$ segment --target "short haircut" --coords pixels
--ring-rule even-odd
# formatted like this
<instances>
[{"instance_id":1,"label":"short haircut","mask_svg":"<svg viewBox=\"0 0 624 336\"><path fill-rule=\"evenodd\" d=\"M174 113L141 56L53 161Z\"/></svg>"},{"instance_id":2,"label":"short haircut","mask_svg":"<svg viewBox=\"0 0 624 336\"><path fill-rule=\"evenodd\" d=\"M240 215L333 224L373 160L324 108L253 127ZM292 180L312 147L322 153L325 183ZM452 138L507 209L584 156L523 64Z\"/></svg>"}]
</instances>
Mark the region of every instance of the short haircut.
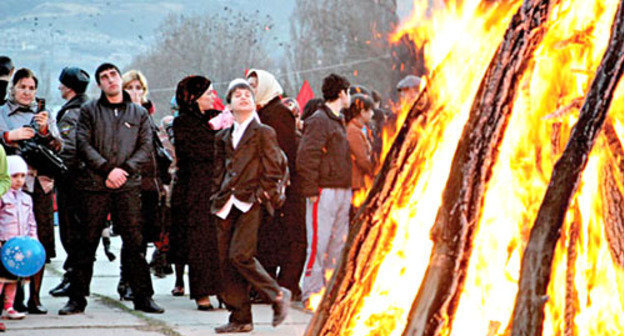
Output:
<instances>
[{"instance_id":1,"label":"short haircut","mask_svg":"<svg viewBox=\"0 0 624 336\"><path fill-rule=\"evenodd\" d=\"M17 70L13 76L12 81L12 85L15 86L22 79L27 78L31 78L34 80L36 89L38 86L38 80L37 78L31 70L26 68L21 68Z\"/></svg>"},{"instance_id":2,"label":"short haircut","mask_svg":"<svg viewBox=\"0 0 624 336\"><path fill-rule=\"evenodd\" d=\"M0 56L0 76L2 76L9 75L12 69L13 71L14 67L12 60L9 57L5 56Z\"/></svg>"},{"instance_id":3,"label":"short haircut","mask_svg":"<svg viewBox=\"0 0 624 336\"><path fill-rule=\"evenodd\" d=\"M349 81L344 77L333 73L323 79L322 87L322 91L323 97L326 102L330 102L334 101L339 98L339 93L343 91L347 91L349 89L350 85Z\"/></svg>"},{"instance_id":4,"label":"short haircut","mask_svg":"<svg viewBox=\"0 0 624 336\"><path fill-rule=\"evenodd\" d=\"M143 95L140 97L143 103L147 102L147 96L149 92L148 90L148 86L146 77L138 70L130 70L123 74L122 79L122 88L126 88L129 83L135 80L139 81L139 82L143 89Z\"/></svg>"},{"instance_id":5,"label":"short haircut","mask_svg":"<svg viewBox=\"0 0 624 336\"><path fill-rule=\"evenodd\" d=\"M324 100L321 98L312 98L305 104L301 117L302 120L305 120L311 116L324 104Z\"/></svg>"},{"instance_id":6,"label":"short haircut","mask_svg":"<svg viewBox=\"0 0 624 336\"><path fill-rule=\"evenodd\" d=\"M112 69L116 70L119 75L121 76L121 72L117 66L111 63L103 63L96 69L95 74L95 79L97 84L100 85L100 79L99 77L100 73L101 73L107 70Z\"/></svg>"},{"instance_id":7,"label":"short haircut","mask_svg":"<svg viewBox=\"0 0 624 336\"><path fill-rule=\"evenodd\" d=\"M372 108L373 106L373 100L369 96L362 94L356 94L351 97L351 103L345 114L345 118L347 122L360 115L361 112Z\"/></svg>"}]
</instances>

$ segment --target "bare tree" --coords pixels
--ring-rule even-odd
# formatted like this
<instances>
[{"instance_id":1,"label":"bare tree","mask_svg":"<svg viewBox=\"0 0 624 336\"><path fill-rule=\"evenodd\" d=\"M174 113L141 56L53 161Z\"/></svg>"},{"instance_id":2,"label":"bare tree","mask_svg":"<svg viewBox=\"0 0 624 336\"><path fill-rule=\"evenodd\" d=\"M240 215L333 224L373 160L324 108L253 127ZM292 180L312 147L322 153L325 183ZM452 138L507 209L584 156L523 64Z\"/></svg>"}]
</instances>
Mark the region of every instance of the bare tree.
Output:
<instances>
[{"instance_id":1,"label":"bare tree","mask_svg":"<svg viewBox=\"0 0 624 336\"><path fill-rule=\"evenodd\" d=\"M148 79L152 98L159 115L168 114L170 98L175 94L175 87L183 77L193 74L205 76L211 80L215 88L220 94L224 93L228 83L231 79L244 76L245 69L251 66L270 68L272 63L264 46L267 38L267 26L271 25L270 16L263 21L235 11L230 8L215 14L186 16L182 15L169 15L161 25L154 47L146 53L137 56L127 68L141 70Z\"/></svg>"},{"instance_id":2,"label":"bare tree","mask_svg":"<svg viewBox=\"0 0 624 336\"><path fill-rule=\"evenodd\" d=\"M319 93L322 78L332 71L347 76L352 82L376 89L388 95L394 86L398 75L392 68L392 51L388 41L388 36L394 29L398 20L396 13L396 0L297 0L291 28L292 44L287 51L293 71L290 81L295 85L300 85L304 80L308 80L315 91Z\"/></svg>"}]
</instances>

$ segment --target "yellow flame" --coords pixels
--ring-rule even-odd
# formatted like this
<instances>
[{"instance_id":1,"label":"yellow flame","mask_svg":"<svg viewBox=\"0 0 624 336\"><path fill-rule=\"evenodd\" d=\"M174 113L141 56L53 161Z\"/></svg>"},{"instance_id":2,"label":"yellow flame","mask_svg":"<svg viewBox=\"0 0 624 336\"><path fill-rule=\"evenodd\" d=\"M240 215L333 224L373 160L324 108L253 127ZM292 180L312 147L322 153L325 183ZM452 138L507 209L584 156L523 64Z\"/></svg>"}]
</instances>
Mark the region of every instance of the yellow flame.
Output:
<instances>
[{"instance_id":1,"label":"yellow flame","mask_svg":"<svg viewBox=\"0 0 624 336\"><path fill-rule=\"evenodd\" d=\"M417 171L406 171L398 178L403 182L394 203L386 206L392 207L389 220L382 223L384 230L378 241L392 241L379 265L367 265L371 270L361 282L371 286L370 292L362 301L360 305L352 310L344 324L348 326L340 335L400 335L428 262L432 244L429 238L429 232L441 201L441 195L449 174L451 161L478 86L490 60L502 38L511 16L517 6L517 2L503 5L481 6L477 0L451 4L429 17L421 6L428 1L418 1L415 7L423 9L401 30L420 43L424 43L428 67L435 70L426 83L434 113L428 116L428 124L424 126L414 123L411 127L411 134L419 140L414 153L409 158L407 164L417 166ZM402 116L397 119L400 126L410 106L402 106ZM415 24L426 29L424 33L413 34ZM384 153L390 147L385 145Z\"/></svg>"},{"instance_id":2,"label":"yellow flame","mask_svg":"<svg viewBox=\"0 0 624 336\"><path fill-rule=\"evenodd\" d=\"M444 330L441 335L506 335L517 291L522 255L556 161L562 152L606 46L618 0L562 0L552 9L544 38L521 81L510 122L505 134L486 194L466 278L451 330ZM392 38L396 42L406 34L419 46L424 46L427 68L432 69L427 88L432 106L427 125L411 124L410 136L419 140L406 162L411 168L398 177L399 184L393 191L395 198L383 206L390 210L388 218L376 218L372 221L383 228L375 243L384 247L374 264L354 263L366 271L362 277L355 280L364 285L356 292L363 298L350 298L355 306L340 315L343 329L335 335L401 335L410 309L430 258L432 243L429 238L459 138L480 81L519 1L483 5L478 0L452 1L432 11L427 0L415 1L413 16ZM605 233L604 206L601 191L604 175L612 158L605 140L596 143L565 224L556 252L548 295L543 335L563 335L573 331L574 335L624 335L624 270L613 261ZM624 89L620 85L610 111L620 143L624 137ZM397 126L401 125L410 106L401 106ZM392 134L384 134L384 154L389 150ZM624 192L624 182L617 173L619 191Z\"/></svg>"}]
</instances>

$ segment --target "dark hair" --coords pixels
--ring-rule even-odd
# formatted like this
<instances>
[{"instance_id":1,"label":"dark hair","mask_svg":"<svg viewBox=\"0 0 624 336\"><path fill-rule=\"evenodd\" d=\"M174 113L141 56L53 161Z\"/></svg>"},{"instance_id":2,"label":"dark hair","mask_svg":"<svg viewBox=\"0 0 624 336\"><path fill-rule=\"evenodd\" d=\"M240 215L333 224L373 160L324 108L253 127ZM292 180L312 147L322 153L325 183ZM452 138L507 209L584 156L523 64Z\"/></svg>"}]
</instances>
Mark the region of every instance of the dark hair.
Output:
<instances>
[{"instance_id":1,"label":"dark hair","mask_svg":"<svg viewBox=\"0 0 624 336\"><path fill-rule=\"evenodd\" d=\"M372 94L371 96L374 102L376 103L381 102L381 98L382 99L381 95L378 91L374 90L372 90Z\"/></svg>"},{"instance_id":2,"label":"dark hair","mask_svg":"<svg viewBox=\"0 0 624 336\"><path fill-rule=\"evenodd\" d=\"M324 100L321 98L311 98L305 105L301 116L301 120L305 120L311 116L324 104Z\"/></svg>"},{"instance_id":3,"label":"dark hair","mask_svg":"<svg viewBox=\"0 0 624 336\"><path fill-rule=\"evenodd\" d=\"M369 90L365 87L361 85L352 85L351 87L350 85L349 91L350 95L361 94L371 97L371 94Z\"/></svg>"},{"instance_id":4,"label":"dark hair","mask_svg":"<svg viewBox=\"0 0 624 336\"><path fill-rule=\"evenodd\" d=\"M11 59L9 57L5 56L0 56L0 76L10 75L11 70L15 69Z\"/></svg>"},{"instance_id":5,"label":"dark hair","mask_svg":"<svg viewBox=\"0 0 624 336\"><path fill-rule=\"evenodd\" d=\"M339 93L344 90L348 90L350 86L349 82L346 78L333 73L323 79L322 87L322 91L323 97L326 102L330 102L334 101L339 98Z\"/></svg>"},{"instance_id":6,"label":"dark hair","mask_svg":"<svg viewBox=\"0 0 624 336\"><path fill-rule=\"evenodd\" d=\"M351 97L351 103L349 107L345 112L345 118L347 122L358 116L361 112L373 108L373 100L369 96L361 94L356 94Z\"/></svg>"},{"instance_id":7,"label":"dark hair","mask_svg":"<svg viewBox=\"0 0 624 336\"><path fill-rule=\"evenodd\" d=\"M113 64L109 63L103 63L96 69L95 74L95 79L97 84L100 85L100 81L99 74L107 70L112 69L116 70L120 77L121 77L121 72L117 66Z\"/></svg>"},{"instance_id":8,"label":"dark hair","mask_svg":"<svg viewBox=\"0 0 624 336\"><path fill-rule=\"evenodd\" d=\"M15 86L22 79L27 78L31 78L34 80L36 89L38 86L38 80L37 78L31 70L26 68L21 68L17 70L13 76L12 81L12 85Z\"/></svg>"}]
</instances>

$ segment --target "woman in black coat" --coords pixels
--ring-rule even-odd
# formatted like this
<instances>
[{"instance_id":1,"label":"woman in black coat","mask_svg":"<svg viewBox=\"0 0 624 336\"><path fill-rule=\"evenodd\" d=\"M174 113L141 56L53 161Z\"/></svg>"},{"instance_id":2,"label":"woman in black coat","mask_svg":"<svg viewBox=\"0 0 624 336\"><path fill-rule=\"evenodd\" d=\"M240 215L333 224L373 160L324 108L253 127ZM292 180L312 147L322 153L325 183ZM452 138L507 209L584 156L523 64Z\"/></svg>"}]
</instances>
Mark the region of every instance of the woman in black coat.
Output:
<instances>
[{"instance_id":1,"label":"woman in black coat","mask_svg":"<svg viewBox=\"0 0 624 336\"><path fill-rule=\"evenodd\" d=\"M213 309L208 296L220 294L220 275L214 218L210 213L210 187L212 172L214 138L216 131L209 126L208 121L220 112L212 109L216 96L209 80L201 76L189 76L180 81L177 88L176 99L179 106L179 116L175 118L173 125L174 143L178 167L177 178L172 197L172 210L174 225L184 225L186 253L189 270L190 298L195 300L199 310L209 310Z\"/></svg>"}]
</instances>

